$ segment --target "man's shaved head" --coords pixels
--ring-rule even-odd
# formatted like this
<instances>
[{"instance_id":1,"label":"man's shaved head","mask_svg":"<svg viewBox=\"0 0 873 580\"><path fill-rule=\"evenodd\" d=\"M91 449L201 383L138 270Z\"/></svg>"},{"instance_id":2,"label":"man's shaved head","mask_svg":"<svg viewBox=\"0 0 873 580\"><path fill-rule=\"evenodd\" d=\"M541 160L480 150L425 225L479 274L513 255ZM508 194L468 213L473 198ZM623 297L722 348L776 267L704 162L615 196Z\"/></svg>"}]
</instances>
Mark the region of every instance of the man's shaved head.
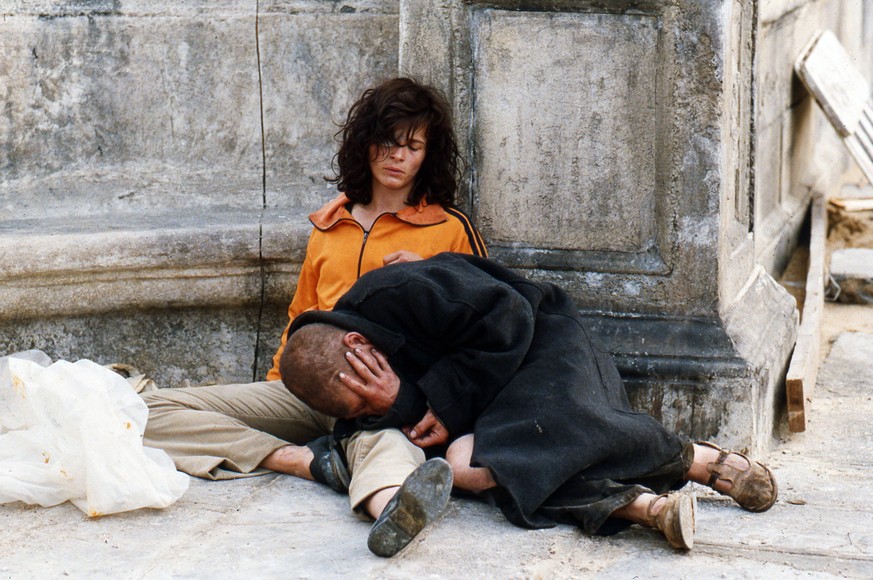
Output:
<instances>
[{"instance_id":1,"label":"man's shaved head","mask_svg":"<svg viewBox=\"0 0 873 580\"><path fill-rule=\"evenodd\" d=\"M292 334L288 340L280 361L280 371L283 382L288 390L313 409L333 417L347 417L351 411L350 395L354 395L338 378L339 372L354 373L344 356L348 349L342 341L347 331L331 325L322 323L314 323L303 326Z\"/></svg>"}]
</instances>

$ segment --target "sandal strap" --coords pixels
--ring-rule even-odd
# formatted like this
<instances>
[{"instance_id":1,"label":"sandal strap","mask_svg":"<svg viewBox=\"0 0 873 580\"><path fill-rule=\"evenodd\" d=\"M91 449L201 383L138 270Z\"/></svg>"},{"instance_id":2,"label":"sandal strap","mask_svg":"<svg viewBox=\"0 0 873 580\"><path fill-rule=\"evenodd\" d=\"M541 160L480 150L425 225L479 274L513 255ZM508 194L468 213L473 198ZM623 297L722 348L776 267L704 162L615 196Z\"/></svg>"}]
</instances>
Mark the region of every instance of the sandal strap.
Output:
<instances>
[{"instance_id":1,"label":"sandal strap","mask_svg":"<svg viewBox=\"0 0 873 580\"><path fill-rule=\"evenodd\" d=\"M721 476L722 478L722 469L718 469L717 466L722 466L732 452L729 450L719 449L719 456L715 462L707 464L707 469L711 475L706 485L712 488Z\"/></svg>"},{"instance_id":2,"label":"sandal strap","mask_svg":"<svg viewBox=\"0 0 873 580\"><path fill-rule=\"evenodd\" d=\"M664 498L667 498L669 494L665 493L657 496L650 501L647 508L646 515L646 526L652 528L658 529L659 527L656 519L657 515L653 512L654 508L658 501Z\"/></svg>"},{"instance_id":3,"label":"sandal strap","mask_svg":"<svg viewBox=\"0 0 873 580\"><path fill-rule=\"evenodd\" d=\"M711 448L717 450L719 454L715 462L707 463L706 468L711 475L706 484L709 488L714 488L715 483L720 479L724 479L733 483L733 479L729 476L724 478L724 470L729 470L738 471L725 463L726 459L732 454L736 454L741 456L751 463L746 456L731 450L726 450L713 443L706 441L696 441L695 444Z\"/></svg>"}]
</instances>

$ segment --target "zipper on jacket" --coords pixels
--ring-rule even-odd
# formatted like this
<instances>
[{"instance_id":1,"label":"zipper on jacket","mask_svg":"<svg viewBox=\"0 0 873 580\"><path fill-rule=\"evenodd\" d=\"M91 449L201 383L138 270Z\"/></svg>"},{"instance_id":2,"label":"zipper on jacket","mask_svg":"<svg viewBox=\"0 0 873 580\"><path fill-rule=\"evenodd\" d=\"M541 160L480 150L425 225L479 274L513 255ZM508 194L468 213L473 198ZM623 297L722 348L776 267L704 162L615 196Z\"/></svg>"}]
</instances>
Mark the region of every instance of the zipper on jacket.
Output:
<instances>
[{"instance_id":1,"label":"zipper on jacket","mask_svg":"<svg viewBox=\"0 0 873 580\"><path fill-rule=\"evenodd\" d=\"M361 277L362 260L369 235L375 227L378 221L385 216L392 216L396 217L395 213L386 212L379 215L372 223L369 230L365 230L361 224L355 220L351 220L362 229L364 235L361 246L358 263L357 272L357 278Z\"/></svg>"},{"instance_id":2,"label":"zipper on jacket","mask_svg":"<svg viewBox=\"0 0 873 580\"><path fill-rule=\"evenodd\" d=\"M360 278L361 274L362 261L366 245L372 226L370 230L363 230L363 227L361 226L363 233L363 238L359 255L357 270L357 274L356 278ZM375 226L375 220L373 224Z\"/></svg>"}]
</instances>

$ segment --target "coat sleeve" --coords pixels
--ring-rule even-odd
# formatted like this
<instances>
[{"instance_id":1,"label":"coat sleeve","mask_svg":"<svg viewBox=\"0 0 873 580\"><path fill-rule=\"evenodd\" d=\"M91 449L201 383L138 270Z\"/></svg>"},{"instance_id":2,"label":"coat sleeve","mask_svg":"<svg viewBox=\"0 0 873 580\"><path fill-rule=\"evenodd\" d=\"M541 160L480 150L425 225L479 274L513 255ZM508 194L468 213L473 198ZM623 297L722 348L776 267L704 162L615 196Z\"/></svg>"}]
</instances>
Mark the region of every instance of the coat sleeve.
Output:
<instances>
[{"instance_id":1,"label":"coat sleeve","mask_svg":"<svg viewBox=\"0 0 873 580\"><path fill-rule=\"evenodd\" d=\"M533 333L534 319L530 303L509 285L500 283L491 284L474 292L464 292L459 288L453 291L423 278L397 289L396 304L406 303L403 307L390 309L406 315L407 340L413 341L423 336L420 347L442 353L415 385L425 396L430 407L453 436L471 431L476 419L517 371L528 352Z\"/></svg>"}]
</instances>

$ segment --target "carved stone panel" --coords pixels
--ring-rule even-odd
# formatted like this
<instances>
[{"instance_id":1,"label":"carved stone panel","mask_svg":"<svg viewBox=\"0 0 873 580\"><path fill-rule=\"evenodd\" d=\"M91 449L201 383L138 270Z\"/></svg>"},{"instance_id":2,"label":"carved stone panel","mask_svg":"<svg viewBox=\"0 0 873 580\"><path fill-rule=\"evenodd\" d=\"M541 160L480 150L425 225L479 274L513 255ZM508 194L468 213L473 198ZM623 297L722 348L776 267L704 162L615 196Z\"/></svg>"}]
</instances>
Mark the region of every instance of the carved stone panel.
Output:
<instances>
[{"instance_id":1,"label":"carved stone panel","mask_svg":"<svg viewBox=\"0 0 873 580\"><path fill-rule=\"evenodd\" d=\"M540 265L548 267L549 254L565 263L568 257L599 269L654 273L665 268L658 251L656 206L657 202L659 90L658 18L644 15L479 10L472 19L474 96L475 216L490 244L537 251Z\"/></svg>"}]
</instances>

